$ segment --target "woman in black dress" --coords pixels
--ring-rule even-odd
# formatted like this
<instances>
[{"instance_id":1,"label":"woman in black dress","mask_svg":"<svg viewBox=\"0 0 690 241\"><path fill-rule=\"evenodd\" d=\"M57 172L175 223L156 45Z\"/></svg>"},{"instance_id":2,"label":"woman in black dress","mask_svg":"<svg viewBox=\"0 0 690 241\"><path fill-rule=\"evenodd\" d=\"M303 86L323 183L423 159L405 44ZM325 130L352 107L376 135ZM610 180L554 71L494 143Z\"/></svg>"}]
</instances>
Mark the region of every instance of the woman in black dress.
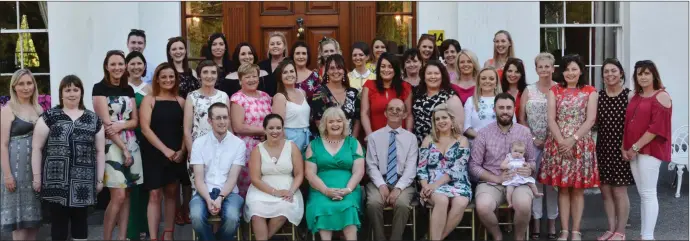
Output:
<instances>
[{"instance_id":1,"label":"woman in black dress","mask_svg":"<svg viewBox=\"0 0 690 241\"><path fill-rule=\"evenodd\" d=\"M452 89L449 77L445 67L439 60L430 60L422 68L420 72L421 79L419 84L413 92L413 98L412 111L414 119L414 133L416 136L419 144L421 144L423 139L431 132L432 110L438 105L446 103L458 118L456 118L457 126L463 126L464 114L463 106L455 91Z\"/></svg>"},{"instance_id":2,"label":"woman in black dress","mask_svg":"<svg viewBox=\"0 0 690 241\"><path fill-rule=\"evenodd\" d=\"M183 108L185 100L178 96L179 79L173 66L167 63L162 63L155 69L152 84L152 93L146 96L141 103L140 116L140 125L146 140L142 140L142 147L145 161L143 165L145 178L144 187L150 191L147 212L149 232L152 239L157 239L160 220L160 205L162 196L165 196L165 230L163 234L164 241L173 239L176 199L179 195L178 190L180 180L188 179L184 160L186 160L186 149L183 143Z\"/></svg>"},{"instance_id":3,"label":"woman in black dress","mask_svg":"<svg viewBox=\"0 0 690 241\"><path fill-rule=\"evenodd\" d=\"M596 153L599 164L599 172L601 183L600 188L608 221L608 231L598 238L598 240L623 240L625 236L625 229L628 219L630 206L627 191L629 185L635 185L629 162L624 160L620 150L623 139L623 131L627 106L632 93L629 89L623 86L625 78L623 67L617 59L606 59L603 63L602 79L605 84L605 89L600 91L597 112L598 136L596 146Z\"/></svg>"}]
</instances>

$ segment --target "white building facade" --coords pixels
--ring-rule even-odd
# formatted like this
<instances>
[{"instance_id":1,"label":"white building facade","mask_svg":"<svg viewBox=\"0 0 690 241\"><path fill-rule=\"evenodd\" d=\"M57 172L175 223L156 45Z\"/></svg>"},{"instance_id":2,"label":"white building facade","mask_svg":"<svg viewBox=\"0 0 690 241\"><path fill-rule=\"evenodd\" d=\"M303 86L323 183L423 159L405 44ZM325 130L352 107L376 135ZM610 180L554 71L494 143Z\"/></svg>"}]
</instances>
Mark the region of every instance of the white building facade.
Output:
<instances>
[{"instance_id":1,"label":"white building facade","mask_svg":"<svg viewBox=\"0 0 690 241\"><path fill-rule=\"evenodd\" d=\"M688 66L689 62L688 45L688 2L585 2L585 4L572 2L529 2L415 2L414 11L415 38L431 30L443 30L445 39L457 39L462 47L474 50L482 63L492 57L492 39L495 32L502 29L510 32L514 42L516 56L525 60L529 83L537 80L532 61L541 50L565 54L575 51L586 58L591 84L601 87L599 65L605 57L615 57L621 60L627 72L627 83L631 89L632 68L637 60L650 59L658 65L663 82L674 101L673 130L688 123ZM50 82L53 104L58 102L58 83L66 74L75 74L83 80L86 87L86 97L91 96L91 86L103 77L102 63L105 52L112 49L126 50L126 37L131 29L142 29L146 31L147 43L145 54L151 67L166 60L165 47L168 38L182 35L183 22L188 20L182 12L184 3L176 2L47 2L47 33L49 37ZM91 107L90 98L85 98L87 107ZM4 29L2 34L12 34L10 29Z\"/></svg>"}]
</instances>

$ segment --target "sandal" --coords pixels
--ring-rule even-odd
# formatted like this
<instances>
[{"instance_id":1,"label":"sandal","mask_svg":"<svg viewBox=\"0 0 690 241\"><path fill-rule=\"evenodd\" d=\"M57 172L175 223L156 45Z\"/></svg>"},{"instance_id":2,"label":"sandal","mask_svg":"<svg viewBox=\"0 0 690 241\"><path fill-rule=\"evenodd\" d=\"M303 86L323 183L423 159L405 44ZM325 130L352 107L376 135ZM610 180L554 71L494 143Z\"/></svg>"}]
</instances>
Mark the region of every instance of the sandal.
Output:
<instances>
[{"instance_id":1,"label":"sandal","mask_svg":"<svg viewBox=\"0 0 690 241\"><path fill-rule=\"evenodd\" d=\"M174 229L172 230L165 230L163 233L162 237L162 241L163 241L167 240L165 238L165 234L167 233L171 233L173 238L170 240L174 240Z\"/></svg>"},{"instance_id":2,"label":"sandal","mask_svg":"<svg viewBox=\"0 0 690 241\"><path fill-rule=\"evenodd\" d=\"M574 241L582 240L582 233L578 231L571 231L572 237L571 235L571 240ZM579 236L576 240L575 235L578 235Z\"/></svg>"},{"instance_id":3,"label":"sandal","mask_svg":"<svg viewBox=\"0 0 690 241\"><path fill-rule=\"evenodd\" d=\"M565 230L561 230L558 237L557 238L558 241L567 241L568 239L568 235L569 231ZM565 237L563 237L563 234L565 234Z\"/></svg>"},{"instance_id":4,"label":"sandal","mask_svg":"<svg viewBox=\"0 0 690 241\"><path fill-rule=\"evenodd\" d=\"M536 232L533 232L531 235L531 239L534 240L539 240L541 236L540 233Z\"/></svg>"},{"instance_id":5,"label":"sandal","mask_svg":"<svg viewBox=\"0 0 690 241\"><path fill-rule=\"evenodd\" d=\"M605 233L597 238L598 241L605 241L610 239L614 234L614 233L610 231L606 231Z\"/></svg>"},{"instance_id":6,"label":"sandal","mask_svg":"<svg viewBox=\"0 0 690 241\"><path fill-rule=\"evenodd\" d=\"M625 234L617 232L616 232L607 240L626 240L626 238Z\"/></svg>"},{"instance_id":7,"label":"sandal","mask_svg":"<svg viewBox=\"0 0 690 241\"><path fill-rule=\"evenodd\" d=\"M182 213L179 209L176 213L174 222L175 222L176 225L178 225L182 226L186 224Z\"/></svg>"},{"instance_id":8,"label":"sandal","mask_svg":"<svg viewBox=\"0 0 690 241\"><path fill-rule=\"evenodd\" d=\"M559 236L555 233L549 233L547 238L550 240L556 240L558 237Z\"/></svg>"}]
</instances>

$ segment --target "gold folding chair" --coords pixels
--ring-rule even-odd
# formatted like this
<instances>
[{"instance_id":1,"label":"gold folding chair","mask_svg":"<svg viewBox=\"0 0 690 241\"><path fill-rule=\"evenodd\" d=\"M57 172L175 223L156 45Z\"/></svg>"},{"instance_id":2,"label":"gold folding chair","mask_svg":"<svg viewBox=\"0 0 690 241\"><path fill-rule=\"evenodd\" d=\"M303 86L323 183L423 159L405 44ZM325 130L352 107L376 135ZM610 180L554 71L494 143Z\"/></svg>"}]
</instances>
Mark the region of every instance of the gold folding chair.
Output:
<instances>
[{"instance_id":1,"label":"gold folding chair","mask_svg":"<svg viewBox=\"0 0 690 241\"><path fill-rule=\"evenodd\" d=\"M498 222L499 227L502 226L506 226L508 230L508 232L511 232L514 224L513 219L513 213L514 213L512 208L508 208L508 204L503 204L496 209L497 217L498 219L499 217L498 215L501 210L506 210L508 211L507 215L509 219L505 222L501 222L499 218ZM486 229L484 227L484 240L488 240L488 233ZM526 231L525 236L526 240L529 240L529 226Z\"/></svg>"},{"instance_id":2,"label":"gold folding chair","mask_svg":"<svg viewBox=\"0 0 690 241\"><path fill-rule=\"evenodd\" d=\"M221 221L221 217L217 215L212 215L214 216L210 216L208 219L209 224L213 225L214 232L220 225ZM241 241L242 239L242 232L241 224L237 226L236 237L237 241ZM192 229L192 233L193 239L191 240L198 240L198 239L195 233L194 229Z\"/></svg>"},{"instance_id":3,"label":"gold folding chair","mask_svg":"<svg viewBox=\"0 0 690 241\"><path fill-rule=\"evenodd\" d=\"M297 227L288 221L287 221L281 229L281 231L284 231L287 227L291 230L287 232L279 232L274 235L274 237L277 236L287 236L291 238L289 239L293 241L297 240L297 230L296 232ZM251 220L248 225L248 230L249 240L255 240L254 237L255 237L252 231L252 227ZM289 226L289 227L286 226L290 225Z\"/></svg>"},{"instance_id":4,"label":"gold folding chair","mask_svg":"<svg viewBox=\"0 0 690 241\"><path fill-rule=\"evenodd\" d=\"M408 220L408 223L404 226L409 227L413 228L412 229L413 236L413 240L416 240L417 237L416 232L416 208L419 204L420 203L416 200L411 201L410 209L411 213L410 220ZM385 206L383 210L384 213L384 217L387 212L391 212L393 211L393 207L389 206ZM375 240L374 237L374 233L373 228L370 228L370 232L371 240ZM392 224L386 224L385 221L385 216L384 219L384 230L387 226L392 228Z\"/></svg>"},{"instance_id":5,"label":"gold folding chair","mask_svg":"<svg viewBox=\"0 0 690 241\"><path fill-rule=\"evenodd\" d=\"M471 225L467 226L462 225L462 219L460 223L455 229L467 229L471 230L471 240L476 240L476 230L475 207L474 203L470 203L466 208L464 211L466 214L469 213L471 218L470 224ZM429 215L429 227L428 231L427 236L430 234L431 230L431 223L432 219L431 214L433 206L427 203L426 207L428 211ZM463 220L465 219L463 216ZM431 237L426 237L429 238Z\"/></svg>"}]
</instances>

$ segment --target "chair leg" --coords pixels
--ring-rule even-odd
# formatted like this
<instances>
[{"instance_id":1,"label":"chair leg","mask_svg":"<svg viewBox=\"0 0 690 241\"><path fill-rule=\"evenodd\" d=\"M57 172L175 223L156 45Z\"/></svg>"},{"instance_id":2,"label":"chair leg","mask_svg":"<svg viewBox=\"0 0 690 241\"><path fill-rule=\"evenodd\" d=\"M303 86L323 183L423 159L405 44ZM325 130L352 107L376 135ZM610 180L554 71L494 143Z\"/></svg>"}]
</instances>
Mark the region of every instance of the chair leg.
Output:
<instances>
[{"instance_id":1,"label":"chair leg","mask_svg":"<svg viewBox=\"0 0 690 241\"><path fill-rule=\"evenodd\" d=\"M682 185L682 179L685 166L686 165L678 165L676 166L677 170L677 174L676 191L675 198L679 198L680 196L680 192Z\"/></svg>"},{"instance_id":2,"label":"chair leg","mask_svg":"<svg viewBox=\"0 0 690 241\"><path fill-rule=\"evenodd\" d=\"M416 208L414 207L413 206L412 210L413 228L413 240L415 240L417 239L416 232L416 223L417 225L416 218Z\"/></svg>"},{"instance_id":3,"label":"chair leg","mask_svg":"<svg viewBox=\"0 0 690 241\"><path fill-rule=\"evenodd\" d=\"M475 213L474 209L472 209L471 214L471 231L472 235L471 237L473 241L476 240L476 230L475 217Z\"/></svg>"}]
</instances>

